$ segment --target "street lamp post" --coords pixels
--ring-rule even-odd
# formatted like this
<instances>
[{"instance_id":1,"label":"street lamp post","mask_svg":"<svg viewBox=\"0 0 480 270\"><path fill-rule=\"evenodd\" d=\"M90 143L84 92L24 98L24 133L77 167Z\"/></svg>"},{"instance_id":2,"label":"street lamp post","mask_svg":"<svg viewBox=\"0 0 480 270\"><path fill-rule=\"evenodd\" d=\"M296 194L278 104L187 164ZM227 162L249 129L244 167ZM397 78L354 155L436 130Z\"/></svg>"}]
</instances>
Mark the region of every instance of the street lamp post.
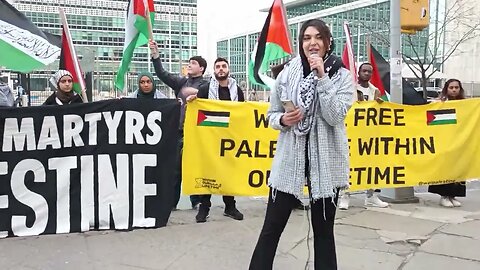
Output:
<instances>
[{"instance_id":1,"label":"street lamp post","mask_svg":"<svg viewBox=\"0 0 480 270\"><path fill-rule=\"evenodd\" d=\"M391 102L402 104L403 102L402 77L401 71L402 69L401 44L401 35L400 12L400 1L390 1L390 45L391 43L390 52L390 92ZM414 196L414 190L411 186L406 188L399 188L383 189L381 192L381 196L384 201L395 203L414 203L419 202L419 199Z\"/></svg>"}]
</instances>

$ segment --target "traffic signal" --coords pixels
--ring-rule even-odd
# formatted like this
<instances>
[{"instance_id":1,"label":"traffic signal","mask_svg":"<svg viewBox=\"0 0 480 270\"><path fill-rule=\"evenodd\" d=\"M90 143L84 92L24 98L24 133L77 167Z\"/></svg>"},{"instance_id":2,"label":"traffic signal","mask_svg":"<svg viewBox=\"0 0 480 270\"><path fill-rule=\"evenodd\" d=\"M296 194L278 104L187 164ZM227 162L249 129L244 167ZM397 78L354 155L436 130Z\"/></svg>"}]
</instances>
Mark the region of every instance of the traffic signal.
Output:
<instances>
[{"instance_id":1,"label":"traffic signal","mask_svg":"<svg viewBox=\"0 0 480 270\"><path fill-rule=\"evenodd\" d=\"M429 26L429 0L400 0L401 9L400 11L401 27L402 33L407 33L412 34L425 28Z\"/></svg>"}]
</instances>

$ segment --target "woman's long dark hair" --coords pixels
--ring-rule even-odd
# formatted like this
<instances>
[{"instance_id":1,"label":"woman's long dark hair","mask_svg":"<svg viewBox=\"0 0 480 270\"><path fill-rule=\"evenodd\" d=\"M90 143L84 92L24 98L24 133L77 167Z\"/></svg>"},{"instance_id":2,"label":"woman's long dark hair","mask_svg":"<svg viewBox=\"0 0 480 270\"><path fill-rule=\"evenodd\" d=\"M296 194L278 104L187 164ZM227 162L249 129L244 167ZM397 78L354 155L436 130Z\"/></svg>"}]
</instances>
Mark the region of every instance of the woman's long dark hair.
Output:
<instances>
[{"instance_id":1,"label":"woman's long dark hair","mask_svg":"<svg viewBox=\"0 0 480 270\"><path fill-rule=\"evenodd\" d=\"M325 59L330 55L331 55L334 49L334 43L332 35L329 28L324 21L317 19L312 19L304 22L301 27L299 33L298 38L298 42L299 54L301 58L304 72L304 77L308 76L311 71L307 58L303 50L303 37L305 32L307 28L311 26L315 28L319 31L321 37L324 45L327 49L324 58Z\"/></svg>"},{"instance_id":2,"label":"woman's long dark hair","mask_svg":"<svg viewBox=\"0 0 480 270\"><path fill-rule=\"evenodd\" d=\"M450 100L461 99L465 99L465 93L464 89L460 80L456 79L450 79L446 81L442 90L440 97L441 100ZM460 88L460 92L458 96L456 97L450 97L448 94L448 89L449 85L453 82L457 82L458 83Z\"/></svg>"}]
</instances>

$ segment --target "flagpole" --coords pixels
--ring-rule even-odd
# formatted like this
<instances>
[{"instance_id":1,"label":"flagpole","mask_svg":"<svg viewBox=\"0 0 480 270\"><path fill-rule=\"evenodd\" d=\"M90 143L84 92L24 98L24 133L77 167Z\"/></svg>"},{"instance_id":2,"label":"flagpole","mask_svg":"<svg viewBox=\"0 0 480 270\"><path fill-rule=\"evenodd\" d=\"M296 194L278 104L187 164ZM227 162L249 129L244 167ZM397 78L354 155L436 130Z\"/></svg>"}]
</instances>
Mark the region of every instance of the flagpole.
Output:
<instances>
[{"instance_id":1,"label":"flagpole","mask_svg":"<svg viewBox=\"0 0 480 270\"><path fill-rule=\"evenodd\" d=\"M360 52L361 36L361 26L359 25L358 24L357 40L357 63L360 63Z\"/></svg>"},{"instance_id":2,"label":"flagpole","mask_svg":"<svg viewBox=\"0 0 480 270\"><path fill-rule=\"evenodd\" d=\"M357 82L356 70L355 63L355 59L353 51L353 47L350 29L347 21L344 21L343 28L344 26L344 32L346 37L346 41L347 51L349 62L353 62L349 64L349 70L351 74L353 82L355 85Z\"/></svg>"},{"instance_id":3,"label":"flagpole","mask_svg":"<svg viewBox=\"0 0 480 270\"><path fill-rule=\"evenodd\" d=\"M88 103L88 99L86 95L86 88L80 69L77 56L73 44L68 24L65 13L63 9L64 8L59 7L59 11L61 19L68 45L69 48L73 58L73 62L76 75L79 81L80 86L81 90L81 96L84 103Z\"/></svg>"},{"instance_id":4,"label":"flagpole","mask_svg":"<svg viewBox=\"0 0 480 270\"><path fill-rule=\"evenodd\" d=\"M247 34L246 39L246 47L245 45L246 51L245 49L246 55L246 59L245 70L249 72L249 37ZM246 80L244 81L246 82L245 86L246 90L245 88L247 98L245 99L248 101L250 101L249 90L249 77L248 72L247 72L246 76Z\"/></svg>"},{"instance_id":5,"label":"flagpole","mask_svg":"<svg viewBox=\"0 0 480 270\"><path fill-rule=\"evenodd\" d=\"M149 2L148 0L144 0L144 3L146 7L146 18L148 27L149 35L149 40L153 40L153 28L152 26L150 13ZM148 72L151 73L151 58L149 45L147 45L147 56Z\"/></svg>"},{"instance_id":6,"label":"flagpole","mask_svg":"<svg viewBox=\"0 0 480 270\"><path fill-rule=\"evenodd\" d=\"M151 73L151 53L149 47L147 49L147 59L148 57L147 61L148 67L148 72Z\"/></svg>"},{"instance_id":7,"label":"flagpole","mask_svg":"<svg viewBox=\"0 0 480 270\"><path fill-rule=\"evenodd\" d=\"M370 58L371 60L371 48L370 35L367 35L366 44L366 50L367 62L370 62L371 64Z\"/></svg>"}]
</instances>

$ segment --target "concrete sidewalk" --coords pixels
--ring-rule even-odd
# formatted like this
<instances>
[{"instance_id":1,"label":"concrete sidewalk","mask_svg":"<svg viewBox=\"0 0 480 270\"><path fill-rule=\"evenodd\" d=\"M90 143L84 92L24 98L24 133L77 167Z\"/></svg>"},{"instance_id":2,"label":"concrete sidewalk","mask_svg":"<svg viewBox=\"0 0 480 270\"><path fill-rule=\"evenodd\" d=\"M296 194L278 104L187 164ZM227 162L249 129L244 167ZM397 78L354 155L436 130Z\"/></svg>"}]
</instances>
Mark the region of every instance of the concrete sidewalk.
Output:
<instances>
[{"instance_id":1,"label":"concrete sidewalk","mask_svg":"<svg viewBox=\"0 0 480 270\"><path fill-rule=\"evenodd\" d=\"M245 215L245 221L237 221L224 217L220 199L217 195L208 223L196 224L194 218L196 210L180 210L172 213L169 226L162 228L121 232L109 231L62 235L0 239L0 269L97 269L101 270L166 269L172 270L189 269L223 269L227 270L248 269L249 260L263 223L265 208L265 198L238 198L238 207ZM411 270L450 270L454 269L469 270L480 270L480 190L469 190L461 208L449 209L441 208L438 204L438 196L426 193L417 193L421 203L416 204L394 205L386 209L363 208L364 194L353 195L349 211L337 211L336 239L339 270L375 269L388 270L394 269ZM275 263L275 269L305 269L308 253L306 238L308 227L305 211L294 211L282 236ZM188 205L187 199L183 198L184 205ZM313 243L311 238L309 242L312 250Z\"/></svg>"}]
</instances>

